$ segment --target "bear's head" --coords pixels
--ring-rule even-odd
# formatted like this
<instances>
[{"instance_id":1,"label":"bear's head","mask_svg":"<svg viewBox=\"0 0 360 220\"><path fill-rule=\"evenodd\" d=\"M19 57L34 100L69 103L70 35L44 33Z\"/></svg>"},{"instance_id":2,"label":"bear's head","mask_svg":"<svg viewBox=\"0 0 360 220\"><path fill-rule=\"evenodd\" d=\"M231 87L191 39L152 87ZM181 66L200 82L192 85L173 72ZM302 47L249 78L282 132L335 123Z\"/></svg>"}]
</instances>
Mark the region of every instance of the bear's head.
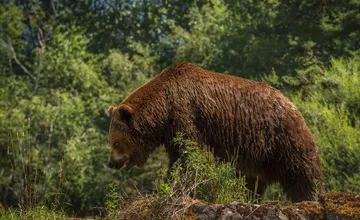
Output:
<instances>
[{"instance_id":1,"label":"bear's head","mask_svg":"<svg viewBox=\"0 0 360 220\"><path fill-rule=\"evenodd\" d=\"M130 105L124 104L120 104L118 107L110 106L108 110L110 115L112 118L109 133L109 141L111 152L110 162L108 163L108 167L112 168L117 169L124 167L128 169L135 165L142 166L143 164L142 162L137 160L137 156L138 152L136 145L133 139L134 136L132 126L131 128L131 123L134 111Z\"/></svg>"}]
</instances>

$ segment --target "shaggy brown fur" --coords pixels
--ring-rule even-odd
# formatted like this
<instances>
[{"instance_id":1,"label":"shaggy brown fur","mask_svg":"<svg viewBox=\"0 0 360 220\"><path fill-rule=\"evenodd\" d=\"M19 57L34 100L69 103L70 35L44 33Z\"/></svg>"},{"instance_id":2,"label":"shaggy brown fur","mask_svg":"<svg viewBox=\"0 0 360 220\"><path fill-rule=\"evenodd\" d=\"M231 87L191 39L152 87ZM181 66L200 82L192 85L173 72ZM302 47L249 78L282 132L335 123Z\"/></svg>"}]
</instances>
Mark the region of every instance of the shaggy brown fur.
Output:
<instances>
[{"instance_id":1,"label":"shaggy brown fur","mask_svg":"<svg viewBox=\"0 0 360 220\"><path fill-rule=\"evenodd\" d=\"M148 156L157 146L164 144L168 153L171 165L179 158L179 151L172 141L177 132L181 132L194 141L212 148L215 156L229 161L231 155L237 154L237 170L247 177L249 189L254 188L257 177L259 181L258 191L261 195L269 184L279 182L293 202L313 200L316 191L323 193L323 180L318 150L313 138L309 131L301 114L289 100L277 90L263 83L251 81L237 77L208 71L191 64L182 64L168 67L153 79L133 92L117 107L110 107L109 111L113 118L110 129L110 144L113 149L110 167L120 168L125 164L142 166ZM319 181L318 190L314 184L315 180Z\"/></svg>"}]
</instances>

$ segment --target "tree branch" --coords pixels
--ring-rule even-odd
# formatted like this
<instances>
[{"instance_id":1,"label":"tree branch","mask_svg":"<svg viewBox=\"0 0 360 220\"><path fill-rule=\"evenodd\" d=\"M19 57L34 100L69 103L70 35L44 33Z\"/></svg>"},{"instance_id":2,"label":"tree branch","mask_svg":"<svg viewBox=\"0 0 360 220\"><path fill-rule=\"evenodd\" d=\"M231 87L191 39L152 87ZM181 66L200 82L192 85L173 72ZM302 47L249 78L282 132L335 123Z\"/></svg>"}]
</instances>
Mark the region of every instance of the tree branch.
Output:
<instances>
[{"instance_id":1,"label":"tree branch","mask_svg":"<svg viewBox=\"0 0 360 220\"><path fill-rule=\"evenodd\" d=\"M17 64L21 67L23 71L27 74L33 79L35 80L36 79L34 75L19 61L17 57L14 49L11 43L6 43L1 37L0 39L0 43L10 52L11 56Z\"/></svg>"},{"instance_id":2,"label":"tree branch","mask_svg":"<svg viewBox=\"0 0 360 220\"><path fill-rule=\"evenodd\" d=\"M57 15L58 17L58 13L55 7L53 0L50 0L51 6L53 11L56 17Z\"/></svg>"},{"instance_id":3,"label":"tree branch","mask_svg":"<svg viewBox=\"0 0 360 220\"><path fill-rule=\"evenodd\" d=\"M40 73L42 69L43 65L43 57L45 49L44 39L44 35L42 30L41 27L38 26L37 29L38 30L37 37L40 46L39 51L39 58L38 65L35 71L36 78L33 80L35 80L34 91L36 93L38 89L39 83L39 79Z\"/></svg>"}]
</instances>

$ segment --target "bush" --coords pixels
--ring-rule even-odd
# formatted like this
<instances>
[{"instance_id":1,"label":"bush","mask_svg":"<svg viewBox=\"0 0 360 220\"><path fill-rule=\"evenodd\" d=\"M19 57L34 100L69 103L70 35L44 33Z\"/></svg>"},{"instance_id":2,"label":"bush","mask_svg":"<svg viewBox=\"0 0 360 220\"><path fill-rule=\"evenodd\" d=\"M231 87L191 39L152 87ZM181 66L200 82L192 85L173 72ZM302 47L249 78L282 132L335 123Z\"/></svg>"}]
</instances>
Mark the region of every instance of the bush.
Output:
<instances>
[{"instance_id":1,"label":"bush","mask_svg":"<svg viewBox=\"0 0 360 220\"><path fill-rule=\"evenodd\" d=\"M235 156L231 162L223 162L213 156L209 150L190 140L184 139L183 135L178 135L174 140L175 144L179 145L181 149L181 154L180 158L171 170L170 179L171 188L176 191L188 191L188 193L197 198L208 202L225 203L230 202L235 200L240 202L251 203L258 199L245 187L246 181L244 176L237 178L238 175L236 169L236 158Z\"/></svg>"}]
</instances>

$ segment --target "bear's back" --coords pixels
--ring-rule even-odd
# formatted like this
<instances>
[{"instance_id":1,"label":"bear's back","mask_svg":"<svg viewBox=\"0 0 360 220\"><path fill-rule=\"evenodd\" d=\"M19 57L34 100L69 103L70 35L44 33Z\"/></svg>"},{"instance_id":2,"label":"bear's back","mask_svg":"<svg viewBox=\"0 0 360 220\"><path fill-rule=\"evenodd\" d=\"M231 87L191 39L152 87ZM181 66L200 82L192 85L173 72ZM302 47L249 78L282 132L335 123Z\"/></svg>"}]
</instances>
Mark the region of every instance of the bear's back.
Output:
<instances>
[{"instance_id":1,"label":"bear's back","mask_svg":"<svg viewBox=\"0 0 360 220\"><path fill-rule=\"evenodd\" d=\"M214 89L218 90L222 90L222 92L237 93L250 93L253 95L258 96L256 95L267 97L267 99L276 99L280 98L281 99L288 100L281 92L274 88L262 82L253 81L236 76L206 70L199 67L190 63L182 63L176 65L170 66L163 70L158 76L154 78L154 84L173 84L177 87L187 87L193 89L198 89L204 92Z\"/></svg>"}]
</instances>

